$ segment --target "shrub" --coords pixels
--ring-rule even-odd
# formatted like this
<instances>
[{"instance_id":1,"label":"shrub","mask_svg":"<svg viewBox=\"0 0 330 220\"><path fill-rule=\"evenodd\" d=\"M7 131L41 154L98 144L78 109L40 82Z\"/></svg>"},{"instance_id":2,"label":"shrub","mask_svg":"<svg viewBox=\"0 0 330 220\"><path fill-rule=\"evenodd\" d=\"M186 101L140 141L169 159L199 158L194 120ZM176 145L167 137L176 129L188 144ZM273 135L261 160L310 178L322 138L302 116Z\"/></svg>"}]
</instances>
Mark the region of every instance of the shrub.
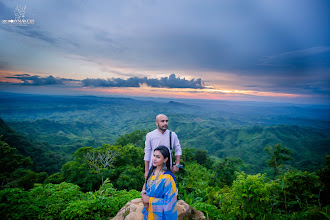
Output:
<instances>
[{"instance_id":1,"label":"shrub","mask_svg":"<svg viewBox=\"0 0 330 220\"><path fill-rule=\"evenodd\" d=\"M279 186L274 181L266 182L265 174L263 175L258 174L256 175L248 175L243 172L241 172L233 183L232 188L224 187L216 196L219 202L218 206L221 212L221 219L269 219L273 218L273 208L274 198L272 194Z\"/></svg>"},{"instance_id":2,"label":"shrub","mask_svg":"<svg viewBox=\"0 0 330 220\"><path fill-rule=\"evenodd\" d=\"M93 193L91 192L86 193L84 197L80 200L77 200L70 203L61 214L61 217L65 219L107 219L116 215L119 210L129 201L136 198L140 197L140 193L136 190L126 191L127 190L118 191L114 188L112 184L107 182L106 180L99 190Z\"/></svg>"},{"instance_id":3,"label":"shrub","mask_svg":"<svg viewBox=\"0 0 330 220\"><path fill-rule=\"evenodd\" d=\"M82 197L83 193L80 190L79 186L69 183L63 182L60 184L49 184L42 186L37 187L29 191L28 196L31 204L30 207L35 211L34 216L35 219L59 219L60 212L67 207L67 205L73 201L78 200Z\"/></svg>"},{"instance_id":4,"label":"shrub","mask_svg":"<svg viewBox=\"0 0 330 220\"><path fill-rule=\"evenodd\" d=\"M304 209L308 207L314 206L319 204L319 193L321 188L321 184L318 176L314 173L310 173L306 171L305 172L299 171L290 171L284 174L282 178L282 192L281 201L282 208L284 208L288 213Z\"/></svg>"},{"instance_id":5,"label":"shrub","mask_svg":"<svg viewBox=\"0 0 330 220\"><path fill-rule=\"evenodd\" d=\"M29 208L30 205L28 197L28 192L21 190L23 189L13 188L6 188L8 189L1 190L0 193L0 215L2 219L32 219L35 217Z\"/></svg>"},{"instance_id":6,"label":"shrub","mask_svg":"<svg viewBox=\"0 0 330 220\"><path fill-rule=\"evenodd\" d=\"M204 202L198 202L191 205L196 209L202 211L205 215L209 217L209 219L213 220L219 219L221 218L221 214L219 209L215 206L210 204L208 204Z\"/></svg>"},{"instance_id":7,"label":"shrub","mask_svg":"<svg viewBox=\"0 0 330 220\"><path fill-rule=\"evenodd\" d=\"M107 219L110 217L115 216L120 209L130 200L140 197L140 192L135 190L127 191L125 190L117 191L109 181L105 181L98 191L85 193L81 192L79 186L69 183L64 182L60 184L48 184L37 187L27 192L16 188L10 188L0 191L0 216L4 219Z\"/></svg>"}]
</instances>

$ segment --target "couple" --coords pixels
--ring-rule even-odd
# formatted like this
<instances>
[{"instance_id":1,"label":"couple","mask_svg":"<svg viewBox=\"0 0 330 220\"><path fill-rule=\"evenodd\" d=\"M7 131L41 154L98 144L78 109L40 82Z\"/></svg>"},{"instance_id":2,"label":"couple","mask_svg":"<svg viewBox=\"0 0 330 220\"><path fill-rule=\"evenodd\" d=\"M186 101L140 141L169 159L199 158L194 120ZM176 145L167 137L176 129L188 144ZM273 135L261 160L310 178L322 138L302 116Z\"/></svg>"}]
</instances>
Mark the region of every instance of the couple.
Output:
<instances>
[{"instance_id":1,"label":"couple","mask_svg":"<svg viewBox=\"0 0 330 220\"><path fill-rule=\"evenodd\" d=\"M176 134L167 130L168 124L168 120L167 116L161 114L156 117L156 121L157 129L147 134L145 146L145 177L146 181L141 192L141 197L144 205L143 212L144 220L155 219L177 220L178 216L176 207L177 197L177 191L176 182L174 174L180 169L180 159L182 151ZM171 166L172 162L171 154L172 146L175 149L176 161L175 165Z\"/></svg>"}]
</instances>

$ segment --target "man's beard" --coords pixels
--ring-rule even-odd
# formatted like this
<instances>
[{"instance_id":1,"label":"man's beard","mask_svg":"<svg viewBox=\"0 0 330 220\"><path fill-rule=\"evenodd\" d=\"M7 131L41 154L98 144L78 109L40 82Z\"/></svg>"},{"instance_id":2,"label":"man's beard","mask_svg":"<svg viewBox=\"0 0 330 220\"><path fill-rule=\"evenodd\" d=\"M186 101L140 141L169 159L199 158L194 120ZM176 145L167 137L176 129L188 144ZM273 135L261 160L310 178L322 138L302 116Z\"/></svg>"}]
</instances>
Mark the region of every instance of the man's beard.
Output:
<instances>
[{"instance_id":1,"label":"man's beard","mask_svg":"<svg viewBox=\"0 0 330 220\"><path fill-rule=\"evenodd\" d=\"M163 128L164 127L157 127L162 131L166 131L167 129L167 127Z\"/></svg>"}]
</instances>

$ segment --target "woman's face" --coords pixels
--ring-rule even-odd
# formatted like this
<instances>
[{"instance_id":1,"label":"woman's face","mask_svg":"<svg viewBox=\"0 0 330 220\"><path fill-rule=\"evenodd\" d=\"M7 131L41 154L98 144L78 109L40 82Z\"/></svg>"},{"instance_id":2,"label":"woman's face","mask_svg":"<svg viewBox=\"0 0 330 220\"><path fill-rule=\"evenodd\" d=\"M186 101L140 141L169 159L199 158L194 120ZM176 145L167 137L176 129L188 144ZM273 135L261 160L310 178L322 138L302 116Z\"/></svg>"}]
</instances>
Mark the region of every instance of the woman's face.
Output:
<instances>
[{"instance_id":1,"label":"woman's face","mask_svg":"<svg viewBox=\"0 0 330 220\"><path fill-rule=\"evenodd\" d=\"M153 161L153 166L163 166L164 162L166 162L168 158L165 159L164 157L159 150L155 150L154 152Z\"/></svg>"}]
</instances>

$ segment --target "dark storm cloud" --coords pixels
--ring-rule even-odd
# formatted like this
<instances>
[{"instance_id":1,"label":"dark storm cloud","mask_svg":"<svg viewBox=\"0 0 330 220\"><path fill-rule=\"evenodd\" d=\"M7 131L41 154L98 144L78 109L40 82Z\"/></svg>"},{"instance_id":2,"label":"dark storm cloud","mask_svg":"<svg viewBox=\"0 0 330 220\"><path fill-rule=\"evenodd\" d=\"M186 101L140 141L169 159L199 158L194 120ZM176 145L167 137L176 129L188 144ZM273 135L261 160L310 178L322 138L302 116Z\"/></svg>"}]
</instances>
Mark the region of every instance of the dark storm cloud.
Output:
<instances>
[{"instance_id":1,"label":"dark storm cloud","mask_svg":"<svg viewBox=\"0 0 330 220\"><path fill-rule=\"evenodd\" d=\"M39 86L56 85L67 85L71 83L75 83L76 87L78 85L86 87L139 87L143 84L151 87L160 88L186 88L201 89L205 88L201 78L196 79L188 80L184 78L176 77L176 75L172 74L168 77L163 77L159 79L154 78L142 77L131 77L127 79L115 78L104 80L106 79L92 79L88 78L83 80L78 80L68 79L50 76L46 77L41 77L37 75L32 76L28 74L19 74L9 77L5 77L12 79L18 79L22 81L19 85Z\"/></svg>"},{"instance_id":2,"label":"dark storm cloud","mask_svg":"<svg viewBox=\"0 0 330 220\"><path fill-rule=\"evenodd\" d=\"M115 78L106 80L102 79L86 79L82 80L83 85L87 87L140 87L142 83L150 87L161 88L189 88L200 89L204 88L203 82L202 82L201 78L197 79L187 80L184 78L176 77L176 74L172 74L168 77L163 77L159 79L143 77L144 78L136 77L132 77L127 79Z\"/></svg>"},{"instance_id":3,"label":"dark storm cloud","mask_svg":"<svg viewBox=\"0 0 330 220\"><path fill-rule=\"evenodd\" d=\"M67 46L74 43L74 52L83 57L92 57L95 62L100 58L123 64L127 67L151 68L155 67L159 70L170 69L180 69L196 70L200 72L210 71L221 72L228 72L246 76L252 75L295 74L301 70L306 73L316 68L323 67L318 55L296 56L295 51L307 51L319 47L326 48L330 46L328 16L330 5L329 0L309 1L305 0L279 1L219 1L211 0L206 3L202 1L127 1L110 2L101 0L97 5L87 1L83 7L79 1L66 2L63 9L63 1L44 2L41 6L38 2L30 1L28 11L33 16L37 16L38 25L28 27L8 29L8 31L16 32L22 35L50 43L57 48L61 47L71 52ZM4 13L11 13L14 9L2 4ZM330 59L329 53L324 53L320 58ZM32 13L33 8L47 13ZM82 13L86 22L81 21ZM170 11L172 16L167 16ZM106 21L107 25L102 24Z\"/></svg>"},{"instance_id":4,"label":"dark storm cloud","mask_svg":"<svg viewBox=\"0 0 330 220\"><path fill-rule=\"evenodd\" d=\"M11 77L5 77L7 78L18 79L22 81L23 82L19 84L21 85L38 86L61 85L65 85L70 82L76 82L80 80L67 79L50 76L46 77L41 77L37 75L34 75L32 76L28 74L19 74Z\"/></svg>"},{"instance_id":5,"label":"dark storm cloud","mask_svg":"<svg viewBox=\"0 0 330 220\"><path fill-rule=\"evenodd\" d=\"M145 79L136 77L132 77L126 80L119 78L107 79L109 80L101 79L91 79L89 78L82 80L83 85L86 87L140 87L140 83L142 83L146 80Z\"/></svg>"},{"instance_id":6,"label":"dark storm cloud","mask_svg":"<svg viewBox=\"0 0 330 220\"><path fill-rule=\"evenodd\" d=\"M187 80L184 78L176 77L175 74L172 74L168 77L163 77L160 79L147 79L146 82L147 85L152 87L167 88L189 88L200 89L204 88L203 82L202 82L201 78L189 80Z\"/></svg>"}]
</instances>

